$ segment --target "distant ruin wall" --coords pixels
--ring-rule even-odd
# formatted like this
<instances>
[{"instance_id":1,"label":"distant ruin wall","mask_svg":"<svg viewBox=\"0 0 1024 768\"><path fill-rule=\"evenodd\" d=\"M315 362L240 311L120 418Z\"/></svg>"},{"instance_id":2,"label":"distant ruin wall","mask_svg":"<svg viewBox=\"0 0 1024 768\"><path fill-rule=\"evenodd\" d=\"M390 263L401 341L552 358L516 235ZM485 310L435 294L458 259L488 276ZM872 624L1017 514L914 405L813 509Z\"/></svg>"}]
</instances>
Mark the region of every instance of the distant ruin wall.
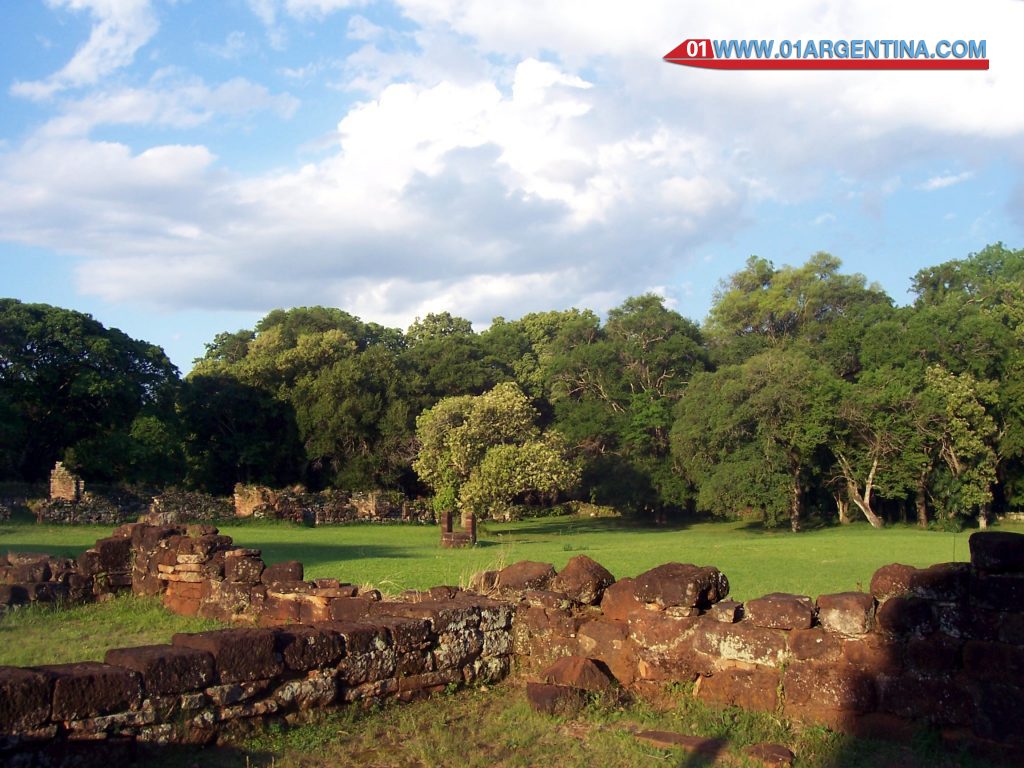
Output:
<instances>
[{"instance_id":1,"label":"distant ruin wall","mask_svg":"<svg viewBox=\"0 0 1024 768\"><path fill-rule=\"evenodd\" d=\"M384 491L355 491L327 490L313 493L297 488L276 490L265 486L237 484L233 490L235 516L288 520L315 526L355 522L408 522L434 524L435 518L431 505L423 500L408 500L401 493Z\"/></svg>"},{"instance_id":2,"label":"distant ruin wall","mask_svg":"<svg viewBox=\"0 0 1024 768\"><path fill-rule=\"evenodd\" d=\"M558 573L550 564L525 562L475 576L471 592L445 586L391 598L332 579L305 580L301 562L265 564L259 550L240 548L211 526L158 526L134 523L99 541L76 562L29 555L10 555L0 565L0 603L18 577L24 589L86 599L121 590L160 596L170 610L245 624L244 628L176 636L170 645L109 651L103 665L95 662L33 669L0 668L0 751L0 757L34 749L59 752L80 741L122 739L134 743L192 743L211 739L234 722L382 698L408 699L468 682L500 679L515 664L526 673L536 673L563 656L580 656L597 661L622 685L642 696L646 688L672 682L691 684L694 696L712 705L732 705L823 725L854 734L905 739L923 723L940 730L946 739L997 751L1024 748L1018 713L1024 710L1024 535L982 532L971 536L971 563L950 563L919 569L903 565L884 566L875 573L870 590L811 597L777 593L741 603L728 600L729 580L715 567L670 563L620 581L588 556L576 556Z\"/></svg>"},{"instance_id":3,"label":"distant ruin wall","mask_svg":"<svg viewBox=\"0 0 1024 768\"><path fill-rule=\"evenodd\" d=\"M81 500L84 494L84 484L81 478L64 467L62 462L58 461L50 474L49 495L50 500L77 502Z\"/></svg>"}]
</instances>

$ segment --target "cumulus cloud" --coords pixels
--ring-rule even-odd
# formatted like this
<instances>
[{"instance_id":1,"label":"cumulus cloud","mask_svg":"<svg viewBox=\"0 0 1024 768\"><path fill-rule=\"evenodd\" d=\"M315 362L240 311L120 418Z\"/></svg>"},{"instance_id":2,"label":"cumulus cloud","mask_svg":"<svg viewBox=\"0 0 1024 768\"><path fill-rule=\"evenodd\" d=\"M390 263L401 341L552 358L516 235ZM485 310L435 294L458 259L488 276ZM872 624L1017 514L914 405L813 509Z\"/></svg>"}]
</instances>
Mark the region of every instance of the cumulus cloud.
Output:
<instances>
[{"instance_id":1,"label":"cumulus cloud","mask_svg":"<svg viewBox=\"0 0 1024 768\"><path fill-rule=\"evenodd\" d=\"M156 80L137 88L103 88L69 103L23 146L0 153L0 237L81 255L81 289L117 302L136 297L163 306L264 310L274 307L325 302L397 326L431 311L450 309L477 321L572 304L604 309L653 286L675 301L686 294L686 272L701 247L729 241L750 219L752 207L769 200L782 205L816 199L829 187L834 198L816 203L818 227L839 221L847 204L879 213L907 179L922 177L969 142L977 163L1004 156L1024 135L1024 54L1008 32L1020 26L1019 4L1001 0L970 8L954 2L910 2L887 9L884 28L872 4L794 0L783 14L775 7L750 6L740 18L719 3L649 2L635 7L569 0L503 6L467 0L396 0L414 30L399 34L353 15L347 26L349 37L364 44L338 67L322 63L283 71L304 80L330 69L353 100L339 116L331 147L314 162L282 171L240 175L225 167L203 146L170 144L147 149L89 139L96 126L138 124L186 128L226 115L272 110L287 117L296 102L243 78L215 86L186 79ZM875 36L941 39L952 31L964 38L987 38L994 69L987 73L708 72L667 65L660 57L686 37L829 38ZM267 28L280 31L283 18L312 19L359 4L338 0L247 0ZM920 184L926 190L970 180L965 175L941 174Z\"/></svg>"},{"instance_id":2,"label":"cumulus cloud","mask_svg":"<svg viewBox=\"0 0 1024 768\"><path fill-rule=\"evenodd\" d=\"M47 0L51 6L77 11L87 11L93 18L94 22L89 38L60 70L41 81L16 82L11 89L14 94L34 99L45 99L62 90L95 84L102 78L132 62L137 51L151 39L159 27L148 0Z\"/></svg>"}]
</instances>

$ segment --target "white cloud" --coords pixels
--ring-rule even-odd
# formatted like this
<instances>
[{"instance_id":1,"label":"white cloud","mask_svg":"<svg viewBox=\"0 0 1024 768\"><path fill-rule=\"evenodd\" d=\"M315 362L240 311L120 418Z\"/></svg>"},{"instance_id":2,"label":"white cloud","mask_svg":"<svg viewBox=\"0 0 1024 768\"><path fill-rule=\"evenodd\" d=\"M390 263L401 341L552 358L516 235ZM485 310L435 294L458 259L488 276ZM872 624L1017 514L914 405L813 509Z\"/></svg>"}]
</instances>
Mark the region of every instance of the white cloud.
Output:
<instances>
[{"instance_id":1,"label":"white cloud","mask_svg":"<svg viewBox=\"0 0 1024 768\"><path fill-rule=\"evenodd\" d=\"M285 0L285 8L290 15L300 18L323 18L337 11L365 5L367 0Z\"/></svg>"},{"instance_id":2,"label":"white cloud","mask_svg":"<svg viewBox=\"0 0 1024 768\"><path fill-rule=\"evenodd\" d=\"M102 78L131 63L137 50L147 43L157 31L158 25L148 0L47 0L51 6L77 11L88 11L95 20L89 38L60 70L41 81L17 82L10 88L13 94L34 99L45 99L62 90L97 84Z\"/></svg>"},{"instance_id":3,"label":"white cloud","mask_svg":"<svg viewBox=\"0 0 1024 768\"><path fill-rule=\"evenodd\" d=\"M945 188L959 184L972 178L974 173L967 171L957 174L943 174L931 177L924 182L918 185L918 189L925 191L933 191Z\"/></svg>"}]
</instances>

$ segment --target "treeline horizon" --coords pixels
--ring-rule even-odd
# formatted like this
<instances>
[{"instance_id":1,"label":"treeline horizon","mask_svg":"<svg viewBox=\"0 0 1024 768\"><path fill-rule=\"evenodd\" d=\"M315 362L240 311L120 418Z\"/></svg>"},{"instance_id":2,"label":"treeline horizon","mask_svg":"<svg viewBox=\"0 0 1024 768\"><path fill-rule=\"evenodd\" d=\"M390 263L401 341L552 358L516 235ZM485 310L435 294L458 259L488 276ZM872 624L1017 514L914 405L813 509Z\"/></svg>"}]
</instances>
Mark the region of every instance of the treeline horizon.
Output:
<instances>
[{"instance_id":1,"label":"treeline horizon","mask_svg":"<svg viewBox=\"0 0 1024 768\"><path fill-rule=\"evenodd\" d=\"M251 329L218 333L184 378L159 346L134 339L73 310L0 298L0 480L42 481L58 459L93 482L182 487L224 495L238 482L361 490L379 488L423 496L428 490L412 467L417 457L416 418L446 398L484 394L500 384L515 382L539 416L538 429L557 434L580 467L580 480L568 497L660 519L701 513L724 517L747 515L798 530L810 515L825 520L864 518L876 526L895 519L953 528L1024 507L1024 252L996 244L968 256L921 270L910 279L914 303L901 307L864 275L842 273L840 259L819 252L802 265L778 267L757 256L720 284L705 322L687 320L653 293L629 298L602 318L590 309L535 312L475 332L470 321L443 311L418 319L405 331L363 321L340 308L314 307L272 310Z\"/></svg>"}]
</instances>

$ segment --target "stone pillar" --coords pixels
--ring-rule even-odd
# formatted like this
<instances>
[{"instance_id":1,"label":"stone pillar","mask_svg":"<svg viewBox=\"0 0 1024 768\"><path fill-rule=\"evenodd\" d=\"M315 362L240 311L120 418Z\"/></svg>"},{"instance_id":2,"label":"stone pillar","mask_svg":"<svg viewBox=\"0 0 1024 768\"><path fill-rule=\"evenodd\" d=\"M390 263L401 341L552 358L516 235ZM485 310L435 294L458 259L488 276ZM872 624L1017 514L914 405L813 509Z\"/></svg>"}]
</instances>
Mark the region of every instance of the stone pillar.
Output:
<instances>
[{"instance_id":1,"label":"stone pillar","mask_svg":"<svg viewBox=\"0 0 1024 768\"><path fill-rule=\"evenodd\" d=\"M453 533L453 516L451 510L446 510L442 513L441 520L442 533Z\"/></svg>"},{"instance_id":2,"label":"stone pillar","mask_svg":"<svg viewBox=\"0 0 1024 768\"><path fill-rule=\"evenodd\" d=\"M77 502L81 501L84 491L84 484L80 477L72 473L63 466L62 462L58 461L50 475L50 499Z\"/></svg>"}]
</instances>

